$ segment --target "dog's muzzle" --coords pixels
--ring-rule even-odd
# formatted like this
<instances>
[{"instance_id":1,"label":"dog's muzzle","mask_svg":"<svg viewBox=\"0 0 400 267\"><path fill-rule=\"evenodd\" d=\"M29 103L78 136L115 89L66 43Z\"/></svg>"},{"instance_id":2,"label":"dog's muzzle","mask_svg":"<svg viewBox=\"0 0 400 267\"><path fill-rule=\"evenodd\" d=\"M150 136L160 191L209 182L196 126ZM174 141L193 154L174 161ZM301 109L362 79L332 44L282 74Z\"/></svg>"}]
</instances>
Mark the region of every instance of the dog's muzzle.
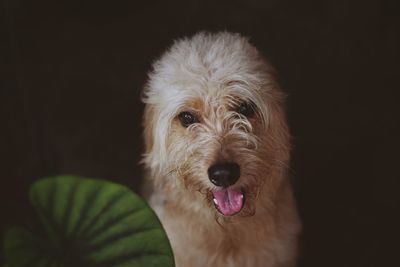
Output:
<instances>
[{"instance_id":1,"label":"dog's muzzle","mask_svg":"<svg viewBox=\"0 0 400 267\"><path fill-rule=\"evenodd\" d=\"M244 195L243 191L239 188L235 188L232 186L236 183L240 176L240 166L233 162L228 162L226 163L220 163L212 165L208 170L208 174L209 178L212 183L221 188L212 191L213 196L213 200L216 208L220 213L226 216L230 216L240 212L243 207L244 203Z\"/></svg>"}]
</instances>

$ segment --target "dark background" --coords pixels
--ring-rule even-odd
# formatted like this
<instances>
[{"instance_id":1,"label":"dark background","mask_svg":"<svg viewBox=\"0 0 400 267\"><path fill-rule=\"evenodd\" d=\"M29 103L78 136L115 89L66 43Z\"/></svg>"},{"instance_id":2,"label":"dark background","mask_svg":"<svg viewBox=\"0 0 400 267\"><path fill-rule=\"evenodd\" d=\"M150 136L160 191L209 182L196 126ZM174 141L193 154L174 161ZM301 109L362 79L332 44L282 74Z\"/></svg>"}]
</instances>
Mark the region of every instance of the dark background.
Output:
<instances>
[{"instance_id":1,"label":"dark background","mask_svg":"<svg viewBox=\"0 0 400 267\"><path fill-rule=\"evenodd\" d=\"M139 98L150 65L175 38L190 35L200 30L223 30L236 31L251 37L251 41L267 56L279 72L281 83L288 94L288 110L294 145L292 168L300 214L304 225L300 266L314 267L361 266L400 266L399 253L400 228L399 165L399 50L400 44L399 5L397 0L334 1L240 0L213 1L209 0L171 1L49 1L2 0L1 11L0 155L0 233L10 225L30 223L32 214L26 197L28 185L42 176L68 173L108 179L128 185L137 192L140 184L141 168L138 163L142 149L141 122L143 107Z\"/></svg>"}]
</instances>

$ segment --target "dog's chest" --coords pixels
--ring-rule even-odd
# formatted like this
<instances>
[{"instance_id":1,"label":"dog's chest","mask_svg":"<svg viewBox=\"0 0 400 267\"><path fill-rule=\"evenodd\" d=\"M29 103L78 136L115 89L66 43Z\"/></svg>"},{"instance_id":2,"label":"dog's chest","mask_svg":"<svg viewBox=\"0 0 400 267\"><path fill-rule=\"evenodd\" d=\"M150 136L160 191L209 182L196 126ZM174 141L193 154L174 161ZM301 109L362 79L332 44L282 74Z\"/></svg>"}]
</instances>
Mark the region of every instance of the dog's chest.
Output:
<instances>
[{"instance_id":1,"label":"dog's chest","mask_svg":"<svg viewBox=\"0 0 400 267\"><path fill-rule=\"evenodd\" d=\"M275 266L273 257L268 252L268 248L262 244L268 241L263 238L262 234L254 237L257 233L247 230L247 233L239 231L231 232L219 225L213 220L199 216L187 216L164 210L161 218L171 242L175 257L177 267L185 267L189 266L198 267L220 267L267 266Z\"/></svg>"}]
</instances>

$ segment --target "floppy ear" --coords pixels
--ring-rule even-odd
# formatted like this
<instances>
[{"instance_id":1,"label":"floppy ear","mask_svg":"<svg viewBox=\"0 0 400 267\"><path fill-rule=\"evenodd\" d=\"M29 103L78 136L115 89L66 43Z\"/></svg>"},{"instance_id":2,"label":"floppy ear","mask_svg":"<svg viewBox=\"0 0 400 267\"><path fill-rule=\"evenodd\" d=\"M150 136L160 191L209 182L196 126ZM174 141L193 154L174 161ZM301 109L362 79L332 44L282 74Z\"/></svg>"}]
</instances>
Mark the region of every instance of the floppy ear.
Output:
<instances>
[{"instance_id":1,"label":"floppy ear","mask_svg":"<svg viewBox=\"0 0 400 267\"><path fill-rule=\"evenodd\" d=\"M153 130L154 112L154 108L150 105L148 104L145 106L143 123L144 131L145 153L147 155L152 152L153 144Z\"/></svg>"},{"instance_id":2,"label":"floppy ear","mask_svg":"<svg viewBox=\"0 0 400 267\"><path fill-rule=\"evenodd\" d=\"M282 170L286 171L287 165L289 161L290 155L291 146L290 141L290 133L286 117L286 111L284 97L280 92L275 92L275 96L272 97L274 98L269 104L269 121L268 130L269 141L270 145L274 152L274 157L277 162L283 163L284 164L279 166L284 168Z\"/></svg>"}]
</instances>

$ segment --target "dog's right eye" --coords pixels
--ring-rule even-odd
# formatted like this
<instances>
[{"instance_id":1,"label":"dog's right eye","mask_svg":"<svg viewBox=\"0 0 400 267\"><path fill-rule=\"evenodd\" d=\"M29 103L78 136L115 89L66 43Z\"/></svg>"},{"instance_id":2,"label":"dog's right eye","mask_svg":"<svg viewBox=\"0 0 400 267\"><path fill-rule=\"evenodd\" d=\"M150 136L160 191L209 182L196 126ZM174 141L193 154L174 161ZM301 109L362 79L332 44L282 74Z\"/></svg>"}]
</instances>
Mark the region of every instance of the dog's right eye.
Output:
<instances>
[{"instance_id":1,"label":"dog's right eye","mask_svg":"<svg viewBox=\"0 0 400 267\"><path fill-rule=\"evenodd\" d=\"M178 116L179 119L182 125L182 126L187 127L192 124L197 123L198 121L196 117L196 116L189 112L185 111L186 112L181 112Z\"/></svg>"}]
</instances>

